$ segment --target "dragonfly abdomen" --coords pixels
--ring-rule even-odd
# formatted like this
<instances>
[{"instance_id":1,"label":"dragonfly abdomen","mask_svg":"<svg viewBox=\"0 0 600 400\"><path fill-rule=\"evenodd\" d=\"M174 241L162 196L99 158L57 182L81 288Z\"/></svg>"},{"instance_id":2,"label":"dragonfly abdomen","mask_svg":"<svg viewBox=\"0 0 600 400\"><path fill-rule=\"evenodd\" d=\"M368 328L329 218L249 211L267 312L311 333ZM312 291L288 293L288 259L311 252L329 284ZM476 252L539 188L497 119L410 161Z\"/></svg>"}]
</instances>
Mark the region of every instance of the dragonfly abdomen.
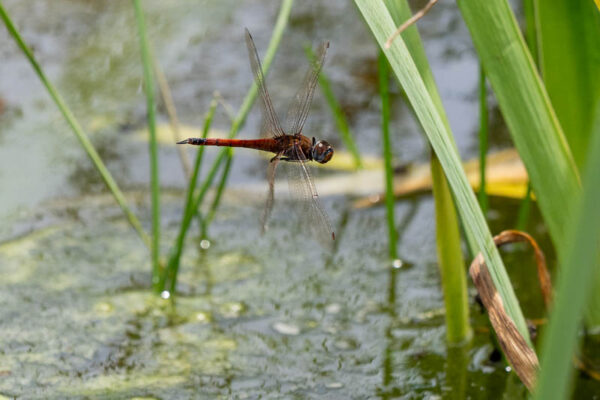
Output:
<instances>
[{"instance_id":1,"label":"dragonfly abdomen","mask_svg":"<svg viewBox=\"0 0 600 400\"><path fill-rule=\"evenodd\" d=\"M278 151L278 145L275 140L270 138L258 139L251 139L247 140L243 139L231 139L209 138L189 138L177 143L180 144L186 144L204 146L240 147L247 148L277 153Z\"/></svg>"}]
</instances>

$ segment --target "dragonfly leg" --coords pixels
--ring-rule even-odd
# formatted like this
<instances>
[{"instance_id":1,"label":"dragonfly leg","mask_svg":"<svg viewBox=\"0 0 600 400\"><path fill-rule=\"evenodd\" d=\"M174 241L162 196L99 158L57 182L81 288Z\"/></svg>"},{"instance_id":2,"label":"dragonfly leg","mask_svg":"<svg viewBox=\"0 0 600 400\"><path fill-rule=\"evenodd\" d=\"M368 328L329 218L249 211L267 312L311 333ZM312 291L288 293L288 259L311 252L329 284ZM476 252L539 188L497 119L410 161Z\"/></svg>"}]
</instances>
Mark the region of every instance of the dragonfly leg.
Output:
<instances>
[{"instance_id":1,"label":"dragonfly leg","mask_svg":"<svg viewBox=\"0 0 600 400\"><path fill-rule=\"evenodd\" d=\"M282 152L275 155L270 161L267 171L267 177L269 188L267 196L267 200L261 218L261 233L264 234L267 229L267 224L273 207L274 199L274 187L275 173L277 166L279 162L282 157Z\"/></svg>"}]
</instances>

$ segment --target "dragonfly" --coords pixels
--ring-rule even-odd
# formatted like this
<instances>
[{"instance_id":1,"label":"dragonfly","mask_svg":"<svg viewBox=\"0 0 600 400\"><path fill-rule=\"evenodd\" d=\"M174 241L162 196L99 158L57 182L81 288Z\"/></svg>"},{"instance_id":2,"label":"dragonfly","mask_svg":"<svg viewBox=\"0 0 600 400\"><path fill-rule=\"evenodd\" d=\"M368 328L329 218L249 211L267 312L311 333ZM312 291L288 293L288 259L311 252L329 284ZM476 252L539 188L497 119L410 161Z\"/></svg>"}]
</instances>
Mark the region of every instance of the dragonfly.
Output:
<instances>
[{"instance_id":1,"label":"dragonfly","mask_svg":"<svg viewBox=\"0 0 600 400\"><path fill-rule=\"evenodd\" d=\"M284 126L280 123L267 88L258 52L250 32L246 28L245 37L251 68L258 89L263 117L262 139L189 138L176 143L200 146L216 146L239 147L274 153L267 168L267 178L269 186L267 199L261 219L262 229L264 234L274 203L274 189L275 173L280 161L287 162L288 183L294 200L299 202L295 207L299 213L302 224L308 224L311 230L317 234L319 239L335 240L335 235L327 214L321 204L312 176L308 162L314 161L323 165L333 158L334 148L326 141L308 137L303 134L303 128L308 116L319 74L330 42L322 42L315 53L315 57L305 77L288 110Z\"/></svg>"}]
</instances>

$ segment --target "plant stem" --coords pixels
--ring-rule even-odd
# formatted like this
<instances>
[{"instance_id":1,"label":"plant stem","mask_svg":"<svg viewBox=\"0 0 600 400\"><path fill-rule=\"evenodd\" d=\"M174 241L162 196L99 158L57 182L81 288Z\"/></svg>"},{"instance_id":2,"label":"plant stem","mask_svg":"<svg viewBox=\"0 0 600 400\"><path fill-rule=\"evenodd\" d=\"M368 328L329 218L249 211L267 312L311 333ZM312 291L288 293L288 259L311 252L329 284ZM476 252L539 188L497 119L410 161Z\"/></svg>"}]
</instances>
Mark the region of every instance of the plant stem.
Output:
<instances>
[{"instance_id":1,"label":"plant stem","mask_svg":"<svg viewBox=\"0 0 600 400\"><path fill-rule=\"evenodd\" d=\"M448 342L452 344L463 343L471 339L472 333L469 321L469 314L467 290L466 275L464 271L464 262L460 242L460 234L456 212L447 180L436 154L432 151L431 162L431 169L435 207L436 229L436 244L444 297L446 325L446 335Z\"/></svg>"},{"instance_id":2,"label":"plant stem","mask_svg":"<svg viewBox=\"0 0 600 400\"><path fill-rule=\"evenodd\" d=\"M480 180L480 186L478 196L479 203L484 216L486 215L488 207L488 200L486 190L486 155L488 147L488 121L487 98L487 93L485 73L482 65L480 63L479 72L479 118L480 122L479 137L479 158Z\"/></svg>"},{"instance_id":3,"label":"plant stem","mask_svg":"<svg viewBox=\"0 0 600 400\"><path fill-rule=\"evenodd\" d=\"M156 135L156 131L154 101L154 90L152 70L152 66L143 12L141 5L140 0L133 0L139 36L144 78L144 88L146 96L147 110L147 118L149 134L149 144L151 192L152 224L152 237L151 256L153 268L152 273L152 283L155 290L158 290L160 277L160 263L159 259L160 255L160 187L158 163L158 149Z\"/></svg>"},{"instance_id":4,"label":"plant stem","mask_svg":"<svg viewBox=\"0 0 600 400\"><path fill-rule=\"evenodd\" d=\"M394 192L393 183L392 152L389 126L390 116L389 91L388 89L389 81L389 68L387 60L380 50L378 60L379 92L381 100L382 132L382 138L385 173L385 198L388 229L389 253L391 260L397 259L397 251L396 247L397 239L397 234L394 222Z\"/></svg>"},{"instance_id":5,"label":"plant stem","mask_svg":"<svg viewBox=\"0 0 600 400\"><path fill-rule=\"evenodd\" d=\"M168 281L172 293L175 286L177 273L186 235L190 225L196 209L194 206L194 194L203 158L205 147L201 145L197 152L194 165L187 189L186 202L184 207L183 216L179 232L169 258L166 269L161 276L159 284L159 290L162 291L164 290ZM216 108L218 103L214 97L211 102L209 110L205 117L202 134L202 138L206 138L210 129Z\"/></svg>"},{"instance_id":6,"label":"plant stem","mask_svg":"<svg viewBox=\"0 0 600 400\"><path fill-rule=\"evenodd\" d=\"M229 154L230 149L224 148L219 151L202 185L194 197L194 191L188 190L188 200L190 207L184 214L184 220L176 242L175 247L170 256L167 268L160 282L160 286L164 288L168 279L172 297L175 293L177 276L186 235L191 221L187 220L188 215L193 216L197 211L213 181L221 164L224 160L225 156ZM293 0L283 0L279 12L273 31L269 45L262 63L264 76L266 76L271 63L273 59L278 47L289 17ZM234 138L243 124L255 100L258 92L256 84L254 81L247 94L237 115L232 123L228 137ZM229 169L226 168L219 186L224 185L228 177ZM198 151L203 153L203 147ZM212 209L216 211L216 206Z\"/></svg>"}]
</instances>

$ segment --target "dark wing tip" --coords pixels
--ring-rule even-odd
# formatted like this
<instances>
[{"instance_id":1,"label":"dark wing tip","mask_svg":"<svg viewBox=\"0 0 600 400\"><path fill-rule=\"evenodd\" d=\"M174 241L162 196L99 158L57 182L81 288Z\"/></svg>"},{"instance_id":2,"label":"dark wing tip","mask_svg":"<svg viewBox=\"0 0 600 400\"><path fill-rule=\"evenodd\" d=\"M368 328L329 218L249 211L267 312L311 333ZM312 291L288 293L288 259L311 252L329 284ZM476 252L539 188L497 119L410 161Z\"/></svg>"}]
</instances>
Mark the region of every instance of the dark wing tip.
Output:
<instances>
[{"instance_id":1,"label":"dark wing tip","mask_svg":"<svg viewBox=\"0 0 600 400\"><path fill-rule=\"evenodd\" d=\"M185 140L180 141L175 144L187 144L189 143L189 139L185 139Z\"/></svg>"}]
</instances>

